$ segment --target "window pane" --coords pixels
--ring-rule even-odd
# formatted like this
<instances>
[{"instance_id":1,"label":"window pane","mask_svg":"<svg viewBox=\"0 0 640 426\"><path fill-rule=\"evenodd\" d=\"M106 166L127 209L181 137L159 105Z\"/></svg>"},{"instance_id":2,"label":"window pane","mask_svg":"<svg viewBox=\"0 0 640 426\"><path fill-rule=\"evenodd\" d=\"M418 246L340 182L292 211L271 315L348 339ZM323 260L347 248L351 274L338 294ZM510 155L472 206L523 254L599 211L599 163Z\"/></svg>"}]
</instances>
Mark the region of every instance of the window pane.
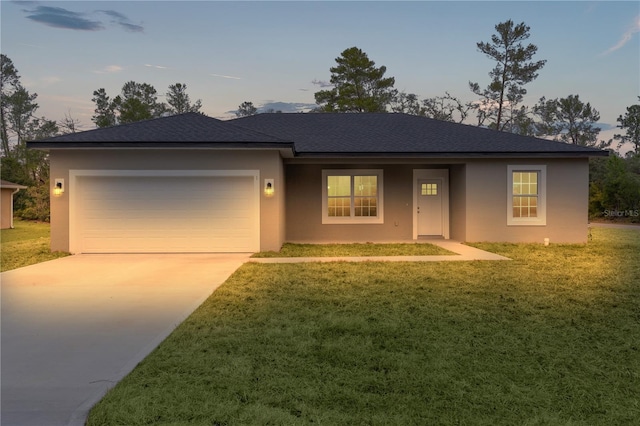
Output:
<instances>
[{"instance_id":1,"label":"window pane","mask_svg":"<svg viewBox=\"0 0 640 426\"><path fill-rule=\"evenodd\" d=\"M513 195L538 195L538 189L537 185L538 179L538 172L513 172Z\"/></svg>"},{"instance_id":2,"label":"window pane","mask_svg":"<svg viewBox=\"0 0 640 426\"><path fill-rule=\"evenodd\" d=\"M421 185L421 195L437 195L438 193L438 184L436 183L424 183L422 184Z\"/></svg>"},{"instance_id":3,"label":"window pane","mask_svg":"<svg viewBox=\"0 0 640 426\"><path fill-rule=\"evenodd\" d=\"M376 198L370 197L357 197L354 199L355 209L355 216L361 217L362 216L366 217L377 216Z\"/></svg>"},{"instance_id":4,"label":"window pane","mask_svg":"<svg viewBox=\"0 0 640 426\"><path fill-rule=\"evenodd\" d=\"M333 217L339 217L350 216L350 201L351 201L349 197L334 197L332 198L328 198L328 216Z\"/></svg>"},{"instance_id":5,"label":"window pane","mask_svg":"<svg viewBox=\"0 0 640 426\"><path fill-rule=\"evenodd\" d=\"M538 199L534 196L513 196L513 218L533 218L537 217L537 203Z\"/></svg>"},{"instance_id":6,"label":"window pane","mask_svg":"<svg viewBox=\"0 0 640 426\"><path fill-rule=\"evenodd\" d=\"M522 197L516 197L518 196L514 197L513 198L513 206L514 208L517 207L519 208L521 205L521 201Z\"/></svg>"},{"instance_id":7,"label":"window pane","mask_svg":"<svg viewBox=\"0 0 640 426\"><path fill-rule=\"evenodd\" d=\"M351 176L327 176L327 192L328 196L351 196Z\"/></svg>"},{"instance_id":8,"label":"window pane","mask_svg":"<svg viewBox=\"0 0 640 426\"><path fill-rule=\"evenodd\" d=\"M529 207L528 212L528 216L526 217L537 217L537 197L527 197L528 199L528 203Z\"/></svg>"},{"instance_id":9,"label":"window pane","mask_svg":"<svg viewBox=\"0 0 640 426\"><path fill-rule=\"evenodd\" d=\"M377 176L354 176L354 194L357 196L377 196Z\"/></svg>"}]
</instances>

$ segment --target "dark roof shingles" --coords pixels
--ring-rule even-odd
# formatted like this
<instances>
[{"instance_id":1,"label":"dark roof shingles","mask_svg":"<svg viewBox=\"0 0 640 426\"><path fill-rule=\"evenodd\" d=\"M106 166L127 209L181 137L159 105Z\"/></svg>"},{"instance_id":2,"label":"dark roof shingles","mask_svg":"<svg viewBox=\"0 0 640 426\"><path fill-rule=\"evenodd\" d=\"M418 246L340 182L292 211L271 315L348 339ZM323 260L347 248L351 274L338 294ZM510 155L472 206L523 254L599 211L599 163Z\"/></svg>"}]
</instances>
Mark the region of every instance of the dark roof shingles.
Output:
<instances>
[{"instance_id":1,"label":"dark roof shingles","mask_svg":"<svg viewBox=\"0 0 640 426\"><path fill-rule=\"evenodd\" d=\"M553 141L491 130L469 125L448 122L410 115L386 113L374 114L263 114L231 120L235 125L273 135L277 137L294 141L297 153L461 153L600 153L600 150Z\"/></svg>"},{"instance_id":2,"label":"dark roof shingles","mask_svg":"<svg viewBox=\"0 0 640 426\"><path fill-rule=\"evenodd\" d=\"M474 126L435 120L424 117L393 113L361 114L312 113L302 114L262 114L226 121L222 121L196 113L178 115L54 137L40 141L31 142L27 145L34 148L97 147L133 146L138 147L171 146L256 147L295 148L296 155L416 155L420 154L433 155L535 154L586 155L606 155L606 151L486 129Z\"/></svg>"},{"instance_id":3,"label":"dark roof shingles","mask_svg":"<svg viewBox=\"0 0 640 426\"><path fill-rule=\"evenodd\" d=\"M254 131L236 126L227 121L223 121L195 113L182 114L92 130L59 136L36 142L59 143L187 143L252 143L256 142L267 143L286 143L286 141Z\"/></svg>"}]
</instances>

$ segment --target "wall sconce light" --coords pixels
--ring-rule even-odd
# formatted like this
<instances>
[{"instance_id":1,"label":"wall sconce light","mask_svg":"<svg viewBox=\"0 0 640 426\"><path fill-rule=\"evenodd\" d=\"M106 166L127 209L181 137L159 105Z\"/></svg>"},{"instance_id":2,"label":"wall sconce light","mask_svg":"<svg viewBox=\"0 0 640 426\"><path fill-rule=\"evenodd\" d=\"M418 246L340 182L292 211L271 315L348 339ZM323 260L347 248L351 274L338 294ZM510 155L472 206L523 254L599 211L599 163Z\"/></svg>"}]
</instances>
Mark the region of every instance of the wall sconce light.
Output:
<instances>
[{"instance_id":1,"label":"wall sconce light","mask_svg":"<svg viewBox=\"0 0 640 426\"><path fill-rule=\"evenodd\" d=\"M264 193L266 197L270 197L274 195L274 179L265 179Z\"/></svg>"},{"instance_id":2,"label":"wall sconce light","mask_svg":"<svg viewBox=\"0 0 640 426\"><path fill-rule=\"evenodd\" d=\"M64 179L58 179L55 179L55 182L53 191L53 195L56 196L61 196L64 192Z\"/></svg>"}]
</instances>

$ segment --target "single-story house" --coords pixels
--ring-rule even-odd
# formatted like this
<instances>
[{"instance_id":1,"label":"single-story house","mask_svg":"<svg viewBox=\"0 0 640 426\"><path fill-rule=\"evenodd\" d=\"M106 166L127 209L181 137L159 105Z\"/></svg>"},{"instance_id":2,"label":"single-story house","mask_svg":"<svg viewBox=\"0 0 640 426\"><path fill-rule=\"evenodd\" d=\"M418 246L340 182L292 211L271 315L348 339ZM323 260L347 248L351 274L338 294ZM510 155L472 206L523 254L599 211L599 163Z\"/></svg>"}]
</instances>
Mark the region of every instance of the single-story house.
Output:
<instances>
[{"instance_id":1,"label":"single-story house","mask_svg":"<svg viewBox=\"0 0 640 426\"><path fill-rule=\"evenodd\" d=\"M249 252L279 249L284 242L364 242L409 241L427 237L471 242L490 241L515 242L587 242L589 157L609 155L606 151L403 114L262 114L223 122L194 112L78 133L28 143L28 148L49 150L52 186L51 211L51 248L75 253L148 252Z\"/></svg>"},{"instance_id":2,"label":"single-story house","mask_svg":"<svg viewBox=\"0 0 640 426\"><path fill-rule=\"evenodd\" d=\"M13 217L13 195L17 193L21 189L26 189L26 186L3 180L0 180L0 229L14 228Z\"/></svg>"}]
</instances>

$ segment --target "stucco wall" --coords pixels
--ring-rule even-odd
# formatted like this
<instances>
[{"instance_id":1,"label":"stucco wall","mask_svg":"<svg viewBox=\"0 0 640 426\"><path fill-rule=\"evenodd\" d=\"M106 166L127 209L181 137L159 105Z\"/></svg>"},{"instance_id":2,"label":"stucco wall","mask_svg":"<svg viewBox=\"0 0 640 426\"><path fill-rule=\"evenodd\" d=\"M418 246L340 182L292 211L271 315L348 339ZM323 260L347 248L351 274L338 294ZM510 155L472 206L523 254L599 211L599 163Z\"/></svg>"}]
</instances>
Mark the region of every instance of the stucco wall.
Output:
<instances>
[{"instance_id":1,"label":"stucco wall","mask_svg":"<svg viewBox=\"0 0 640 426\"><path fill-rule=\"evenodd\" d=\"M260 170L260 201L260 250L278 250L284 241L285 229L284 198L284 175L282 161L278 151L248 151L247 152L204 150L132 150L70 150L60 151L52 150L50 154L51 182L58 178L64 178L66 186L69 189L69 170L209 170ZM51 250L69 251L69 194L67 190L63 195L51 198ZM262 190L265 178L274 178L275 194L267 199Z\"/></svg>"},{"instance_id":2,"label":"stucco wall","mask_svg":"<svg viewBox=\"0 0 640 426\"><path fill-rule=\"evenodd\" d=\"M543 242L546 237L552 242L584 243L587 238L588 204L588 159L552 159L526 160L479 159L465 161L451 161L447 164L438 164L434 162L398 164L286 164L287 197L285 210L288 217L286 228L286 240L293 242L353 242L407 241L412 239L413 203L412 199L413 183L412 173L414 169L449 168L449 204L450 238L461 241ZM384 224L327 225L322 223L322 170L331 168L346 169L384 169ZM507 165L546 165L546 191L547 217L545 226L507 226Z\"/></svg>"},{"instance_id":3,"label":"stucco wall","mask_svg":"<svg viewBox=\"0 0 640 426\"><path fill-rule=\"evenodd\" d=\"M551 242L584 242L587 238L588 184L588 159L496 160L483 159L442 163L432 161L389 164L364 163L340 164L304 164L293 161L284 165L278 151L249 151L245 152L204 150L193 151L181 150L83 150L55 151L51 152L51 181L62 177L69 188L69 169L226 170L260 169L260 188L266 178L274 178L275 192L273 197L260 196L261 250L278 250L284 241L355 242L409 241L413 236L413 169L449 168L449 214L451 238L462 241L542 242L544 238L550 238ZM382 169L384 174L384 224L322 225L322 169ZM547 222L545 226L507 226L507 166L520 164L547 166ZM69 250L69 197L66 191L62 196L51 198L52 250Z\"/></svg>"},{"instance_id":4,"label":"stucco wall","mask_svg":"<svg viewBox=\"0 0 640 426\"><path fill-rule=\"evenodd\" d=\"M466 219L467 215L466 192L466 164L456 164L451 166L449 177L450 183L450 187L449 191L450 197L450 238L459 241L465 241L466 235Z\"/></svg>"},{"instance_id":5,"label":"stucco wall","mask_svg":"<svg viewBox=\"0 0 640 426\"><path fill-rule=\"evenodd\" d=\"M12 210L12 195L15 189L6 188L2 188L0 191L0 229L4 229L11 228L13 211Z\"/></svg>"},{"instance_id":6,"label":"stucco wall","mask_svg":"<svg viewBox=\"0 0 640 426\"><path fill-rule=\"evenodd\" d=\"M286 230L287 242L376 242L413 240L413 170L434 167L429 165L403 164L388 165L364 164L321 165L317 164L286 164L287 195L286 204L287 221ZM333 169L383 169L384 211L384 224L322 224L322 170Z\"/></svg>"},{"instance_id":7,"label":"stucco wall","mask_svg":"<svg viewBox=\"0 0 640 426\"><path fill-rule=\"evenodd\" d=\"M469 161L466 166L466 235L464 240L472 242L489 241L520 242L543 242L546 237L553 243L567 242L578 243L587 242L588 206L588 159L550 159L548 160L519 160ZM507 170L507 165L546 165L546 226L507 226L507 188L509 176Z\"/></svg>"}]
</instances>

